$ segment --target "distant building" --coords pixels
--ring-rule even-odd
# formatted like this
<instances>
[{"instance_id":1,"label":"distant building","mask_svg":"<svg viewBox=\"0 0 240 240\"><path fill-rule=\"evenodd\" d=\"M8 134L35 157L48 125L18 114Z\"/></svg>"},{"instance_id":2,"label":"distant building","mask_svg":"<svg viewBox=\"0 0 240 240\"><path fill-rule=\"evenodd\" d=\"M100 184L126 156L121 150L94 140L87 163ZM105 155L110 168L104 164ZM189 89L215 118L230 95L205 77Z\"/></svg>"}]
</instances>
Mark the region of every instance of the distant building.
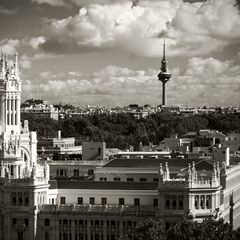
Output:
<instances>
[{"instance_id":1,"label":"distant building","mask_svg":"<svg viewBox=\"0 0 240 240\"><path fill-rule=\"evenodd\" d=\"M62 138L61 136L61 132L59 129L58 133L58 137L56 138L43 138L39 139L37 147L38 154L41 154L41 156L46 156L46 158L50 157L51 159L56 160L70 159L73 160L77 158L78 158L78 160L82 159L82 146L75 146L75 138Z\"/></svg>"},{"instance_id":2,"label":"distant building","mask_svg":"<svg viewBox=\"0 0 240 240\"><path fill-rule=\"evenodd\" d=\"M45 102L38 104L34 104L27 106L22 107L21 109L21 113L27 115L28 117L41 118L50 118L55 120L59 120L59 113L58 109L53 106L54 105L49 105Z\"/></svg>"},{"instance_id":3,"label":"distant building","mask_svg":"<svg viewBox=\"0 0 240 240\"><path fill-rule=\"evenodd\" d=\"M82 150L83 148L82 155L82 159L85 160L102 160L106 158L106 143L104 142L83 142L82 145Z\"/></svg>"}]
</instances>

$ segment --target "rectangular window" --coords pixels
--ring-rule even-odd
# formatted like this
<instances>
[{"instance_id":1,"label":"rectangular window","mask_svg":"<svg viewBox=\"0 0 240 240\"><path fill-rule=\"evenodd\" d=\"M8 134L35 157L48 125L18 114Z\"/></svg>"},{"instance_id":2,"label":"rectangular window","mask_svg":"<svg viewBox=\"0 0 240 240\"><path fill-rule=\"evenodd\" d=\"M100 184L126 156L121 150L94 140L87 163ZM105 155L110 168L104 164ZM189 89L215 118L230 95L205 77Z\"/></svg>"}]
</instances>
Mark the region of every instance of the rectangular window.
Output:
<instances>
[{"instance_id":1,"label":"rectangular window","mask_svg":"<svg viewBox=\"0 0 240 240\"><path fill-rule=\"evenodd\" d=\"M65 197L61 197L60 200L60 204L66 204L66 198Z\"/></svg>"},{"instance_id":2,"label":"rectangular window","mask_svg":"<svg viewBox=\"0 0 240 240\"><path fill-rule=\"evenodd\" d=\"M116 182L120 182L121 181L120 178L114 178L115 183Z\"/></svg>"},{"instance_id":3,"label":"rectangular window","mask_svg":"<svg viewBox=\"0 0 240 240\"><path fill-rule=\"evenodd\" d=\"M47 232L45 232L45 240L49 240L49 233Z\"/></svg>"},{"instance_id":4,"label":"rectangular window","mask_svg":"<svg viewBox=\"0 0 240 240\"><path fill-rule=\"evenodd\" d=\"M79 169L74 169L74 176L77 176L75 177L79 176Z\"/></svg>"},{"instance_id":5,"label":"rectangular window","mask_svg":"<svg viewBox=\"0 0 240 240\"><path fill-rule=\"evenodd\" d=\"M99 181L107 181L107 178L103 177L99 179L101 180Z\"/></svg>"},{"instance_id":6,"label":"rectangular window","mask_svg":"<svg viewBox=\"0 0 240 240\"><path fill-rule=\"evenodd\" d=\"M132 226L132 222L131 221L127 221L127 226Z\"/></svg>"},{"instance_id":7,"label":"rectangular window","mask_svg":"<svg viewBox=\"0 0 240 240\"><path fill-rule=\"evenodd\" d=\"M95 198L94 197L90 197L89 200L89 202L91 205L95 205Z\"/></svg>"},{"instance_id":8,"label":"rectangular window","mask_svg":"<svg viewBox=\"0 0 240 240\"><path fill-rule=\"evenodd\" d=\"M107 205L107 198L102 198L101 201L101 205Z\"/></svg>"},{"instance_id":9,"label":"rectangular window","mask_svg":"<svg viewBox=\"0 0 240 240\"><path fill-rule=\"evenodd\" d=\"M28 219L26 219L28 218L24 219L25 226L28 226Z\"/></svg>"},{"instance_id":10,"label":"rectangular window","mask_svg":"<svg viewBox=\"0 0 240 240\"><path fill-rule=\"evenodd\" d=\"M156 207L158 206L158 198L154 198L153 201L153 206Z\"/></svg>"},{"instance_id":11,"label":"rectangular window","mask_svg":"<svg viewBox=\"0 0 240 240\"><path fill-rule=\"evenodd\" d=\"M119 205L124 205L124 198L119 198Z\"/></svg>"},{"instance_id":12,"label":"rectangular window","mask_svg":"<svg viewBox=\"0 0 240 240\"><path fill-rule=\"evenodd\" d=\"M12 223L13 227L17 222L17 219L15 218L12 219Z\"/></svg>"},{"instance_id":13,"label":"rectangular window","mask_svg":"<svg viewBox=\"0 0 240 240\"><path fill-rule=\"evenodd\" d=\"M146 182L148 180L145 178L140 178L140 182Z\"/></svg>"},{"instance_id":14,"label":"rectangular window","mask_svg":"<svg viewBox=\"0 0 240 240\"><path fill-rule=\"evenodd\" d=\"M139 206L140 204L140 199L138 198L134 198L134 204L135 206Z\"/></svg>"},{"instance_id":15,"label":"rectangular window","mask_svg":"<svg viewBox=\"0 0 240 240\"><path fill-rule=\"evenodd\" d=\"M153 178L153 182L158 182L160 180L157 178Z\"/></svg>"},{"instance_id":16,"label":"rectangular window","mask_svg":"<svg viewBox=\"0 0 240 240\"><path fill-rule=\"evenodd\" d=\"M129 182L133 182L135 180L132 178L127 178L128 183Z\"/></svg>"},{"instance_id":17,"label":"rectangular window","mask_svg":"<svg viewBox=\"0 0 240 240\"><path fill-rule=\"evenodd\" d=\"M47 218L45 218L44 221L44 226L50 226L50 220Z\"/></svg>"},{"instance_id":18,"label":"rectangular window","mask_svg":"<svg viewBox=\"0 0 240 240\"><path fill-rule=\"evenodd\" d=\"M81 205L83 204L83 198L82 197L78 197L78 204Z\"/></svg>"},{"instance_id":19,"label":"rectangular window","mask_svg":"<svg viewBox=\"0 0 240 240\"><path fill-rule=\"evenodd\" d=\"M93 169L89 169L88 171L88 175L94 175L94 170Z\"/></svg>"}]
</instances>

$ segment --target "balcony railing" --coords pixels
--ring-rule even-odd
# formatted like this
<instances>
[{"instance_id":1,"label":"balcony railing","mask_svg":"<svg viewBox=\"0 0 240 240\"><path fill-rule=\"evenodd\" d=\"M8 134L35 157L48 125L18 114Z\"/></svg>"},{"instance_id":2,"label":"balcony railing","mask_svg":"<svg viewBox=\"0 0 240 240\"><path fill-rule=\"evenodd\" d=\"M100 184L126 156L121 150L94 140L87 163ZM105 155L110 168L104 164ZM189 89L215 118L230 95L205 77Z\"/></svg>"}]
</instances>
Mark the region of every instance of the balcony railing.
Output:
<instances>
[{"instance_id":1,"label":"balcony railing","mask_svg":"<svg viewBox=\"0 0 240 240\"><path fill-rule=\"evenodd\" d=\"M121 205L85 205L69 204L59 205L43 205L39 207L40 211L40 212L44 213L47 212L56 213L60 213L64 214L66 213L73 212L85 214L98 214L102 215L109 214L122 215L143 216L155 216L157 213L158 209L157 207L149 206L143 206Z\"/></svg>"}]
</instances>

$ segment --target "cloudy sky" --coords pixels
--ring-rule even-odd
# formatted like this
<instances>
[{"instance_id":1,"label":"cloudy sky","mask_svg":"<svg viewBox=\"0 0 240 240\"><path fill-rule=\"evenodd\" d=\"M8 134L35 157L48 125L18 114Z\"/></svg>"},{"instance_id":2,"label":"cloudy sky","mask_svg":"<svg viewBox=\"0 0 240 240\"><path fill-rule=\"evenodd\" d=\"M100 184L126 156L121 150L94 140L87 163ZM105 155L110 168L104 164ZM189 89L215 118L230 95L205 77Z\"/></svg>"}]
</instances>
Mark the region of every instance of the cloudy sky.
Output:
<instances>
[{"instance_id":1,"label":"cloudy sky","mask_svg":"<svg viewBox=\"0 0 240 240\"><path fill-rule=\"evenodd\" d=\"M167 84L168 105L210 106L223 105L239 105L240 101L240 19L239 6L235 0L210 0L203 2L176 0L135 0L136 6L132 7L132 2L127 0L0 0L0 37L3 50L9 54L19 53L21 68L21 77L23 81L23 100L31 98L41 98L47 100L51 103L70 103L74 105L122 106L134 103L139 104L151 104L156 105L161 103L161 84L157 79L162 57L162 42L166 39L167 57L172 78Z\"/></svg>"}]
</instances>

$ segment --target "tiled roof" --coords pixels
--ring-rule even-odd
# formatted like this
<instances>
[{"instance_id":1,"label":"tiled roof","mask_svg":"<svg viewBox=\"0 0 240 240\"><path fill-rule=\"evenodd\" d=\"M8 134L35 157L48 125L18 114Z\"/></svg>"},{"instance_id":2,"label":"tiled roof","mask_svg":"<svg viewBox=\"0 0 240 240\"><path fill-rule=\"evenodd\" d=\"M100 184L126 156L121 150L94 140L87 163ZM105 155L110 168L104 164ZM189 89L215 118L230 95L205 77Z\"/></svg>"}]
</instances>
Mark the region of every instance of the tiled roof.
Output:
<instances>
[{"instance_id":1,"label":"tiled roof","mask_svg":"<svg viewBox=\"0 0 240 240\"><path fill-rule=\"evenodd\" d=\"M156 182L97 182L91 181L87 182L77 181L61 180L55 181L57 180L53 180L49 181L50 185L50 189L90 189L117 190L156 190L158 183Z\"/></svg>"},{"instance_id":2,"label":"tiled roof","mask_svg":"<svg viewBox=\"0 0 240 240\"><path fill-rule=\"evenodd\" d=\"M158 168L161 162L163 166L165 166L165 162L168 162L169 169L179 169L187 168L189 163L193 162L194 161L196 166L196 170L212 170L213 166L208 162L202 159L187 159L175 158L169 159L161 158L163 159L146 158L140 159L132 158L126 159L128 158L119 158L115 159L103 166L103 168L111 167L118 168L116 167L129 168Z\"/></svg>"}]
</instances>

